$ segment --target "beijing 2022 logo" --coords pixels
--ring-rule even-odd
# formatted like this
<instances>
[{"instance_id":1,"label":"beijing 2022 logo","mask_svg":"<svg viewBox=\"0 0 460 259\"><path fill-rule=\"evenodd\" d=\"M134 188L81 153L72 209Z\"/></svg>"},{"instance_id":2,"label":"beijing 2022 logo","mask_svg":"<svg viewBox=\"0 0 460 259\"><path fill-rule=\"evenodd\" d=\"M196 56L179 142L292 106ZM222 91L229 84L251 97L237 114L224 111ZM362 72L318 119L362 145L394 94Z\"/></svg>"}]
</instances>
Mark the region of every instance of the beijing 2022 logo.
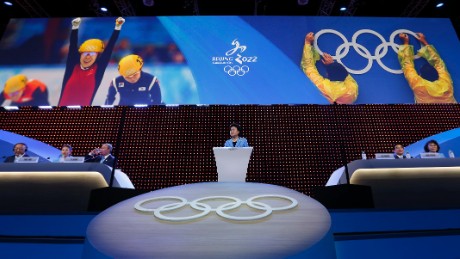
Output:
<instances>
[{"instance_id":1,"label":"beijing 2022 logo","mask_svg":"<svg viewBox=\"0 0 460 259\"><path fill-rule=\"evenodd\" d=\"M231 43L234 47L226 52L224 56L216 56L212 57L212 64L217 65L225 65L223 69L225 73L226 73L230 76L243 76L248 73L250 70L249 64L257 62L258 56L247 56L242 54L247 50L247 46L241 45L238 39L234 39Z\"/></svg>"}]
</instances>

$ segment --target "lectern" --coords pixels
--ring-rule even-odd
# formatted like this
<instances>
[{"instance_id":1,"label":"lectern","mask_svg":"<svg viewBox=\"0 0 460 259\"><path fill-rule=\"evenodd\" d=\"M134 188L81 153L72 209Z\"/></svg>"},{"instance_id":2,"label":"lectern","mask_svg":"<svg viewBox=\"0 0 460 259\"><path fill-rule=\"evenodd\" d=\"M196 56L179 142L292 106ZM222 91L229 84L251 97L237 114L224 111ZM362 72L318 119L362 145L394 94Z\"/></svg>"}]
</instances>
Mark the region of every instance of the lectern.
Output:
<instances>
[{"instance_id":1,"label":"lectern","mask_svg":"<svg viewBox=\"0 0 460 259\"><path fill-rule=\"evenodd\" d=\"M217 168L218 176L218 182L246 182L246 177L249 161L254 147L214 147L213 150L215 158Z\"/></svg>"}]
</instances>

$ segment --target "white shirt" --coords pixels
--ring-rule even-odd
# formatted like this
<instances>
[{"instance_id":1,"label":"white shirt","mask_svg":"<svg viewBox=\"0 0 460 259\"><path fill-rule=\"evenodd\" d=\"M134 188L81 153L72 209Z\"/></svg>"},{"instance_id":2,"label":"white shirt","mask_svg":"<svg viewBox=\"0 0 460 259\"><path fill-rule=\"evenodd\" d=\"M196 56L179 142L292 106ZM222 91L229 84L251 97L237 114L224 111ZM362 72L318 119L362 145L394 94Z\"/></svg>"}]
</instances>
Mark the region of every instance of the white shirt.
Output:
<instances>
[{"instance_id":1,"label":"white shirt","mask_svg":"<svg viewBox=\"0 0 460 259\"><path fill-rule=\"evenodd\" d=\"M24 156L24 155L25 154L21 154L23 155L15 156L15 161L20 160L18 159Z\"/></svg>"}]
</instances>

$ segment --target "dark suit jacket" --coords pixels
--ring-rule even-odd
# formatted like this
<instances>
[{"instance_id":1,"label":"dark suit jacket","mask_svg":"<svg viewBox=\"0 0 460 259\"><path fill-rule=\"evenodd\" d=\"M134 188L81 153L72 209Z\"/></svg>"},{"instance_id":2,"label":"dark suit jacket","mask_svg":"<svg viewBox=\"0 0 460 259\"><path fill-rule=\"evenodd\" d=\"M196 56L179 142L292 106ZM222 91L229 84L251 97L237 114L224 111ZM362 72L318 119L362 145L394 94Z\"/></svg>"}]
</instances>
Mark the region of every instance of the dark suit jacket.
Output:
<instances>
[{"instance_id":1,"label":"dark suit jacket","mask_svg":"<svg viewBox=\"0 0 460 259\"><path fill-rule=\"evenodd\" d=\"M85 162L91 162L100 163L100 161L104 159L104 156L100 155L96 156L86 155L85 158ZM102 163L108 166L113 167L115 162L115 158L114 156L110 154Z\"/></svg>"},{"instance_id":2,"label":"dark suit jacket","mask_svg":"<svg viewBox=\"0 0 460 259\"><path fill-rule=\"evenodd\" d=\"M400 159L395 153L394 155L395 159ZM402 159L406 159L406 157L404 154Z\"/></svg>"},{"instance_id":3,"label":"dark suit jacket","mask_svg":"<svg viewBox=\"0 0 460 259\"><path fill-rule=\"evenodd\" d=\"M15 161L15 155L14 155L7 157L4 161L4 163L14 163ZM25 154L24 153L24 157L29 157L29 155Z\"/></svg>"}]
</instances>

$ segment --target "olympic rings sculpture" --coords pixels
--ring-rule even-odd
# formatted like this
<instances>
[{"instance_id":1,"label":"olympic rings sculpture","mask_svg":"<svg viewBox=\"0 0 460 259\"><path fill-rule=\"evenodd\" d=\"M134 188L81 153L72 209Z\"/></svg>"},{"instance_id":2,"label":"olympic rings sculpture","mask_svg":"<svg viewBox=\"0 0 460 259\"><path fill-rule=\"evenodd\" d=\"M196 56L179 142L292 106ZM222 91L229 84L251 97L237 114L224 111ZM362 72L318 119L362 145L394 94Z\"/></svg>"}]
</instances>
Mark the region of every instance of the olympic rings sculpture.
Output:
<instances>
[{"instance_id":1,"label":"olympic rings sculpture","mask_svg":"<svg viewBox=\"0 0 460 259\"><path fill-rule=\"evenodd\" d=\"M227 64L224 68L224 73L225 71L228 75L233 76L237 75L239 76L243 76L247 73L249 72L249 67L246 65L241 66L241 67L237 65L232 66L228 65Z\"/></svg>"},{"instance_id":2,"label":"olympic rings sculpture","mask_svg":"<svg viewBox=\"0 0 460 259\"><path fill-rule=\"evenodd\" d=\"M239 198L228 196L209 196L193 200L194 201L189 202L184 198L177 196L164 196L151 198L137 202L134 206L135 209L142 212L153 212L154 216L162 220L169 221L176 221L174 222L193 220L207 216L209 213L214 212L219 216L226 219L238 221L245 221L262 219L272 214L273 211L280 211L292 209L298 205L298 201L288 196L269 194L253 196L245 201L240 200ZM244 204L249 207L263 212L260 214L252 216L236 216L226 213L226 211L235 209ZM177 210L187 205L196 210L201 212L192 216L175 217L165 216L163 213ZM256 200L264 198L276 198L290 201L290 205L279 207L274 208L267 204ZM178 200L175 202L161 206L157 208L147 208L143 206L144 204L162 200ZM214 209L203 201L209 201L210 200L230 200L230 202L221 205Z\"/></svg>"},{"instance_id":3,"label":"olympic rings sculpture","mask_svg":"<svg viewBox=\"0 0 460 259\"><path fill-rule=\"evenodd\" d=\"M390 73L397 74L403 73L401 69L392 69L386 66L381 60L388 52L388 48L391 47L395 53L397 53L400 45L394 42L395 38L401 33L405 33L417 37L415 32L405 29L399 29L394 31L390 36L389 42L387 42L383 36L377 32L369 29L361 29L354 33L350 43L348 40L342 33L332 29L323 29L316 33L315 36L314 47L320 55L324 55L318 45L318 40L321 35L329 33L337 35L344 42L337 47L334 55L331 54L334 60L343 65L350 74L363 74L367 72L371 69L374 60L386 71ZM351 46L361 57L368 59L367 65L362 69L355 70L350 68L343 64L342 60L348 53ZM376 36L381 42L376 48L373 53L364 46L358 43L357 40L359 36L366 33ZM413 57L417 59L421 57L417 55Z\"/></svg>"}]
</instances>

